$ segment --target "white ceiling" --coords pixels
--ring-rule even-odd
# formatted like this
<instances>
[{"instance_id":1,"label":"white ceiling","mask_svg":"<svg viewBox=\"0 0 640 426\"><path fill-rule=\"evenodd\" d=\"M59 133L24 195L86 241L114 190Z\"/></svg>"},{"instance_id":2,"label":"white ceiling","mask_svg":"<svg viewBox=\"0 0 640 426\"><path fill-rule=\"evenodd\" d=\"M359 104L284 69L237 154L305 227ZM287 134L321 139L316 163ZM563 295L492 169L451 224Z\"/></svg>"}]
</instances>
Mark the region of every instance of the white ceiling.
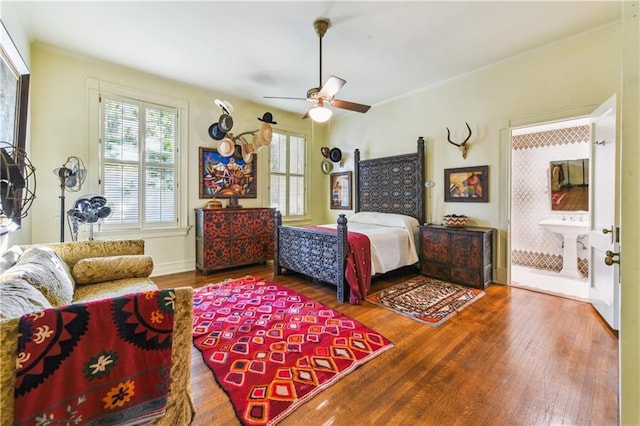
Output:
<instances>
[{"instance_id":1,"label":"white ceiling","mask_svg":"<svg viewBox=\"0 0 640 426\"><path fill-rule=\"evenodd\" d=\"M303 100L264 100L263 96L305 97L307 89L319 86L318 38L312 24L319 17L329 18L332 24L323 40L323 82L332 74L348 80L335 98L376 106L380 103L547 45L621 20L621 4L616 1L550 1L487 2L483 1L408 1L364 2L342 1L199 1L195 2L175 1L73 1L15 2L3 0L3 8L10 8L22 23L30 39L158 75L271 106L304 114L310 105Z\"/></svg>"}]
</instances>

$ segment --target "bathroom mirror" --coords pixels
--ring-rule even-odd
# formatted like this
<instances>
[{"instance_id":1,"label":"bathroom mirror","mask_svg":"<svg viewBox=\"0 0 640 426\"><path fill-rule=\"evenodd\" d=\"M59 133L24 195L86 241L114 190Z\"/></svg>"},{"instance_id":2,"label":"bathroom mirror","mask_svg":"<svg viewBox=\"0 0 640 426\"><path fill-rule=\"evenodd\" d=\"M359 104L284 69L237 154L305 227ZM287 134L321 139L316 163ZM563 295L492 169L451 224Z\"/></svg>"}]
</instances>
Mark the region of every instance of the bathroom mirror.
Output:
<instances>
[{"instance_id":1,"label":"bathroom mirror","mask_svg":"<svg viewBox=\"0 0 640 426\"><path fill-rule=\"evenodd\" d=\"M554 211L588 211L588 199L589 159L585 158L584 159L551 161L549 169L550 177L550 193L551 209Z\"/></svg>"}]
</instances>

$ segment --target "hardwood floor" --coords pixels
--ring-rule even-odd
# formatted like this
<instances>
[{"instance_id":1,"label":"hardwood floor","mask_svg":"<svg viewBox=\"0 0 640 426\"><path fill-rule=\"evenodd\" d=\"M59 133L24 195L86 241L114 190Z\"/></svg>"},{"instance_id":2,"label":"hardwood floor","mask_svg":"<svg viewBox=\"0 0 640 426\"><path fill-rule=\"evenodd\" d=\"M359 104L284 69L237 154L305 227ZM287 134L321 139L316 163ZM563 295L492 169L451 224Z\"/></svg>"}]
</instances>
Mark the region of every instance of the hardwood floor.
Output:
<instances>
[{"instance_id":1,"label":"hardwood floor","mask_svg":"<svg viewBox=\"0 0 640 426\"><path fill-rule=\"evenodd\" d=\"M552 210L556 211L588 211L588 186L574 186L569 189L563 189L566 193L558 205L552 205Z\"/></svg>"},{"instance_id":2,"label":"hardwood floor","mask_svg":"<svg viewBox=\"0 0 640 426\"><path fill-rule=\"evenodd\" d=\"M305 403L282 421L281 425L371 425L375 424L404 425L588 425L615 425L619 424L618 401L618 340L589 304L508 286L490 285L485 296L440 326L432 328L373 304L351 305L336 302L335 287L314 282L299 274L286 274L275 278L269 263L202 276L196 271L152 278L160 287L197 286L252 274L287 286L345 314L378 331L395 343L396 347L370 361ZM239 424L229 400L216 383L197 349L192 349L192 393L197 412L194 425L230 425ZM414 268L374 279L372 293L416 275Z\"/></svg>"}]
</instances>

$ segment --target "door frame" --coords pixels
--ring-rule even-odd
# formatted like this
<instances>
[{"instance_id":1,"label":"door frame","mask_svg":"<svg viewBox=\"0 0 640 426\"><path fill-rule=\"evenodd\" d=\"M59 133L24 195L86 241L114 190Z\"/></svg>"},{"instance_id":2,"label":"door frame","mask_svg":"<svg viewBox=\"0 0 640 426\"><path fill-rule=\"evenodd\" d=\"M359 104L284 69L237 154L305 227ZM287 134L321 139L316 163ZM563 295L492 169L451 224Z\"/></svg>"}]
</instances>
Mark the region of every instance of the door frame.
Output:
<instances>
[{"instance_id":1,"label":"door frame","mask_svg":"<svg viewBox=\"0 0 640 426\"><path fill-rule=\"evenodd\" d=\"M501 229L506 229L506 234L497 236L498 253L504 253L501 259L497 259L496 274L496 281L510 285L511 281L511 239L512 231L511 224L512 174L511 170L512 164L511 154L513 150L511 133L514 128L530 127L546 123L562 122L580 118L588 118L598 104L559 110L500 120L498 124L500 141L500 192L508 195L500 200L499 211L499 223ZM500 249L505 246L505 250Z\"/></svg>"}]
</instances>

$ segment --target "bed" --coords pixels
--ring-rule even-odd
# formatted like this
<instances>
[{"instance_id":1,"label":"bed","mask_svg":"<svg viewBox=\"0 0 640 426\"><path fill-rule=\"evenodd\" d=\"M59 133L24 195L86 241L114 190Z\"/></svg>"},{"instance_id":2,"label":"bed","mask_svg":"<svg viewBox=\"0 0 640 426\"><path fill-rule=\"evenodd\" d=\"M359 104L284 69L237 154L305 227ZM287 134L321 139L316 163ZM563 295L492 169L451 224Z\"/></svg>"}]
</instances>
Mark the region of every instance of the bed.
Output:
<instances>
[{"instance_id":1,"label":"bed","mask_svg":"<svg viewBox=\"0 0 640 426\"><path fill-rule=\"evenodd\" d=\"M354 153L354 209L357 217L359 212L380 213L391 215L401 215L415 218L418 224L423 224L425 219L425 194L424 179L425 171L424 148L424 140L421 136L417 142L417 149L415 153L361 160L358 148ZM319 281L337 286L337 299L341 302L349 302L350 287L345 277L345 270L349 248L347 217L343 214L339 215L334 230L324 230L317 227L296 227L282 225L281 213L276 211L275 224L274 274L280 275L286 270L298 272ZM384 272L388 272L392 266L384 265ZM372 270L376 270L375 264Z\"/></svg>"}]
</instances>

